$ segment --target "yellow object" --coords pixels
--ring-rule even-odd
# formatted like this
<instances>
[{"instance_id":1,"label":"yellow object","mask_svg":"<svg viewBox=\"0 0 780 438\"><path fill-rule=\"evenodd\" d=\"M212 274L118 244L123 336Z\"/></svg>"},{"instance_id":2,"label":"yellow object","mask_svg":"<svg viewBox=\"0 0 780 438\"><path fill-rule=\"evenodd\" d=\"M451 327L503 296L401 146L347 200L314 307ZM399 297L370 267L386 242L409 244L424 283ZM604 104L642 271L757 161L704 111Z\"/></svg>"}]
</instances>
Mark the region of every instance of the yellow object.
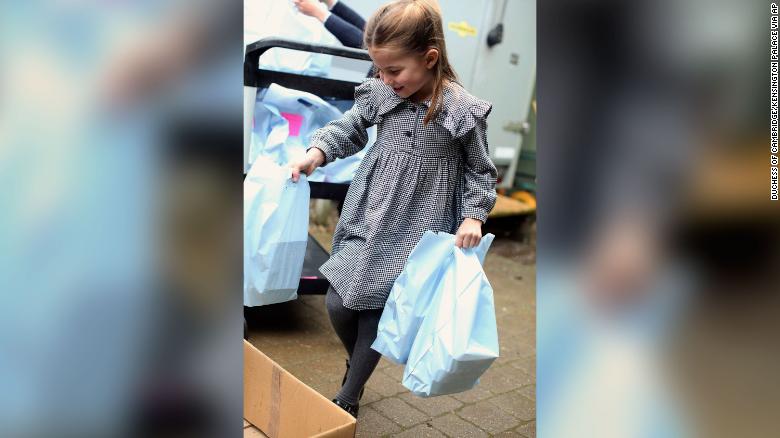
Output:
<instances>
[{"instance_id":1,"label":"yellow object","mask_svg":"<svg viewBox=\"0 0 780 438\"><path fill-rule=\"evenodd\" d=\"M448 29L456 32L460 37L473 36L477 36L477 29L469 24L465 21L459 22L448 22Z\"/></svg>"},{"instance_id":2,"label":"yellow object","mask_svg":"<svg viewBox=\"0 0 780 438\"><path fill-rule=\"evenodd\" d=\"M534 213L536 209L535 204L531 206L525 203L507 196L499 195L497 197L496 203L492 211L490 212L489 217L496 217L519 216Z\"/></svg>"},{"instance_id":3,"label":"yellow object","mask_svg":"<svg viewBox=\"0 0 780 438\"><path fill-rule=\"evenodd\" d=\"M517 191L510 195L514 199L515 199L524 203L535 209L536 207L536 200L533 194L526 191Z\"/></svg>"}]
</instances>

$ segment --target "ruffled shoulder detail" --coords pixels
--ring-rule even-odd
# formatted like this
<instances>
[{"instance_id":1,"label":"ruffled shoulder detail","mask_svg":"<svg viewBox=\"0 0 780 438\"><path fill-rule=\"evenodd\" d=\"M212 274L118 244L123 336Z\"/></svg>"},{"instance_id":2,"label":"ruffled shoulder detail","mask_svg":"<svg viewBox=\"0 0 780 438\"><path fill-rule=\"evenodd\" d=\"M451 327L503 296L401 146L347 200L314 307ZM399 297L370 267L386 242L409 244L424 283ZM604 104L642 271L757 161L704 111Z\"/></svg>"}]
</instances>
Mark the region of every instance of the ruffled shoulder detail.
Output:
<instances>
[{"instance_id":1,"label":"ruffled shoulder detail","mask_svg":"<svg viewBox=\"0 0 780 438\"><path fill-rule=\"evenodd\" d=\"M380 118L398 106L403 100L398 96L378 78L366 78L355 90L355 105L361 109L361 114L368 120L374 123L378 122Z\"/></svg>"},{"instance_id":2,"label":"ruffled shoulder detail","mask_svg":"<svg viewBox=\"0 0 780 438\"><path fill-rule=\"evenodd\" d=\"M469 107L470 111L475 118L485 120L491 112L492 108L492 104L486 101L481 99L475 98L476 102Z\"/></svg>"},{"instance_id":3,"label":"ruffled shoulder detail","mask_svg":"<svg viewBox=\"0 0 780 438\"><path fill-rule=\"evenodd\" d=\"M455 85L445 95L444 102L444 107L436 121L449 131L454 138L461 138L465 136L477 126L478 122L485 122L492 109L492 104L484 100L475 97L466 92L462 87Z\"/></svg>"}]
</instances>

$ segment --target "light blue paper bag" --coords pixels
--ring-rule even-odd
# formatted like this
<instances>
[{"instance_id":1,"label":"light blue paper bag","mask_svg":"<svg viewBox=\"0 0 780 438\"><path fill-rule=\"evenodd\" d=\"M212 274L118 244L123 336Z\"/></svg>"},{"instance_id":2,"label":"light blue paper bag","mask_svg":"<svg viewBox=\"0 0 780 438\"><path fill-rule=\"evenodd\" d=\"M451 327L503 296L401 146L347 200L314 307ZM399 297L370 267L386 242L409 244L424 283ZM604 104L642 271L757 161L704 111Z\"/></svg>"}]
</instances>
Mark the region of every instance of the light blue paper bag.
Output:
<instances>
[{"instance_id":1,"label":"light blue paper bag","mask_svg":"<svg viewBox=\"0 0 780 438\"><path fill-rule=\"evenodd\" d=\"M482 269L483 254L481 258L477 250L486 250L492 240L492 234L475 249L455 249L438 282L435 286L435 296L414 340L403 375L403 385L416 395L425 397L456 393L470 389L476 385L480 376L485 372L499 355L498 338L492 288Z\"/></svg>"},{"instance_id":2,"label":"light blue paper bag","mask_svg":"<svg viewBox=\"0 0 780 438\"><path fill-rule=\"evenodd\" d=\"M404 269L395 282L385 305L378 327L377 337L371 348L398 364L405 364L420 326L429 308L438 284L448 265L452 262L455 249L455 236L451 234L426 231L407 259ZM484 236L480 244L472 250L482 262L494 237L491 233Z\"/></svg>"},{"instance_id":3,"label":"light blue paper bag","mask_svg":"<svg viewBox=\"0 0 780 438\"><path fill-rule=\"evenodd\" d=\"M308 236L308 220L310 189L304 173L297 183L292 182L290 168L277 165L268 158L260 156L255 160L244 182L244 306L257 306L278 303L295 299L303 266Z\"/></svg>"}]
</instances>

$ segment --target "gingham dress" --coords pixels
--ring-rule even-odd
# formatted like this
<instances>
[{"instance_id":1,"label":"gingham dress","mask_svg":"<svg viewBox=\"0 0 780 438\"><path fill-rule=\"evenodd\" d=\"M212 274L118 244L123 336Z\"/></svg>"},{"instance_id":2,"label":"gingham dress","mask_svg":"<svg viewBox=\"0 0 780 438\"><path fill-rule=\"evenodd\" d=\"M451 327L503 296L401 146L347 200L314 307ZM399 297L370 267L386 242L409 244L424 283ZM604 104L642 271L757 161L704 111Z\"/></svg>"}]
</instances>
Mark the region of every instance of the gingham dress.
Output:
<instances>
[{"instance_id":1,"label":"gingham dress","mask_svg":"<svg viewBox=\"0 0 780 438\"><path fill-rule=\"evenodd\" d=\"M347 193L341 216L334 234L331 256L319 269L343 300L344 306L352 310L382 309L395 280L401 272L410 253L426 230L441 231L454 234L465 217L475 218L484 222L495 203L496 169L489 156L486 134L486 120L492 105L469 94L459 85L451 83L443 91L443 110L426 126L423 122L430 101L416 104L400 97L379 79L367 79L356 88L354 106L339 119L331 122L314 133L310 146L323 150L327 163L354 154L364 147L368 139L366 128L377 124L377 140L362 160Z\"/></svg>"}]
</instances>

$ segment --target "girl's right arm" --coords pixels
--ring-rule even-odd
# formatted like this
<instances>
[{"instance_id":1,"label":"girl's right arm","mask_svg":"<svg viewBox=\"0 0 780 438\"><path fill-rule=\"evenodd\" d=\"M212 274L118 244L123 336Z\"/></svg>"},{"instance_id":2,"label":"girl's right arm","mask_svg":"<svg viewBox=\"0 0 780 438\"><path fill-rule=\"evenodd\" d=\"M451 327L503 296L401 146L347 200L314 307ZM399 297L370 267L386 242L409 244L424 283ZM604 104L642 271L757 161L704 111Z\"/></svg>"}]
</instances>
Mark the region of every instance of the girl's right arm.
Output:
<instances>
[{"instance_id":1,"label":"girl's right arm","mask_svg":"<svg viewBox=\"0 0 780 438\"><path fill-rule=\"evenodd\" d=\"M367 128L372 125L361 113L360 101L356 101L354 106L349 110L339 119L333 120L315 132L312 136L310 146L306 149L317 148L322 150L325 156L325 165L331 162L338 158L344 158L355 154L364 148L368 141L368 137Z\"/></svg>"},{"instance_id":2,"label":"girl's right arm","mask_svg":"<svg viewBox=\"0 0 780 438\"><path fill-rule=\"evenodd\" d=\"M298 182L301 172L305 173L308 176L325 161L325 154L317 147L308 149L304 159L291 165L293 182Z\"/></svg>"},{"instance_id":3,"label":"girl's right arm","mask_svg":"<svg viewBox=\"0 0 780 438\"><path fill-rule=\"evenodd\" d=\"M370 102L371 88L371 81L369 80L357 87L355 91L355 102L352 108L346 112L341 118L332 121L316 131L312 136L305 160L292 165L294 171L302 171L308 175L318 167L329 163L338 158L344 158L352 155L363 149L368 141L367 129L374 124L373 117L373 107Z\"/></svg>"}]
</instances>

